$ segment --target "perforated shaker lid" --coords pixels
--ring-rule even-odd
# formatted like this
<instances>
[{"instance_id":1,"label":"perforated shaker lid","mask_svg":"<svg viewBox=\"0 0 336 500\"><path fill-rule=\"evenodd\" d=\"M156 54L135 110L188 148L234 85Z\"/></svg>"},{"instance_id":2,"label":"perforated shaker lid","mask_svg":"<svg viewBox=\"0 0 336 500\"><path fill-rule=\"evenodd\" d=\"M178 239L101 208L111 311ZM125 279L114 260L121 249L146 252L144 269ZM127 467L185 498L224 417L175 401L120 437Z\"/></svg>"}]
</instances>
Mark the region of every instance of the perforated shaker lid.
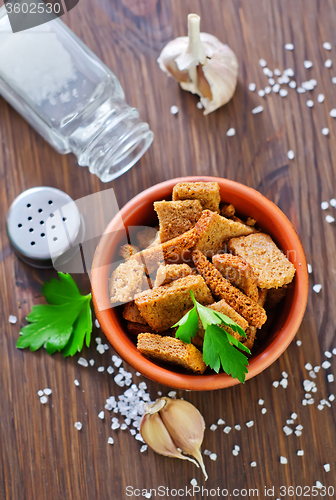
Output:
<instances>
[{"instance_id":1,"label":"perforated shaker lid","mask_svg":"<svg viewBox=\"0 0 336 500\"><path fill-rule=\"evenodd\" d=\"M23 261L35 267L44 268L53 267L53 260L59 258L68 261L79 249L79 243L83 240L84 229L80 212L72 198L62 191L51 187L36 187L27 190L20 194L12 203L7 214L7 234L15 252Z\"/></svg>"}]
</instances>

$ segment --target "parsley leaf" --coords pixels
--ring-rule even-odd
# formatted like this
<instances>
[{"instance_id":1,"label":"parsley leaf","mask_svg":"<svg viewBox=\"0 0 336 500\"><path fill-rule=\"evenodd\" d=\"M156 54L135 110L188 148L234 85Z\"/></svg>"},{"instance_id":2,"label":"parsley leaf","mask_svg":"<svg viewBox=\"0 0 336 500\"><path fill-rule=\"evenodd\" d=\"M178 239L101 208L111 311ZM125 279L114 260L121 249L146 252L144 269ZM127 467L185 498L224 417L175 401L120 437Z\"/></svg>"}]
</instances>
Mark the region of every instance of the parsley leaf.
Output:
<instances>
[{"instance_id":1,"label":"parsley leaf","mask_svg":"<svg viewBox=\"0 0 336 500\"><path fill-rule=\"evenodd\" d=\"M192 338L196 336L199 326L199 318L205 331L203 349L203 358L204 362L218 373L221 366L227 374L231 374L233 378L237 378L240 382L244 383L247 371L248 359L238 349L251 354L249 349L234 337L227 332L223 327L229 327L241 336L246 338L246 334L244 330L229 317L221 313L204 306L196 301L192 291L190 293L194 306L188 313L184 315L180 321L172 327L180 326L176 332L175 336L181 340L190 344Z\"/></svg>"},{"instance_id":2,"label":"parsley leaf","mask_svg":"<svg viewBox=\"0 0 336 500\"><path fill-rule=\"evenodd\" d=\"M25 348L30 347L30 351L35 351L45 345L48 353L52 354L58 351L62 351L64 356L73 355L82 349L85 340L88 347L90 343L92 328L92 320L90 304L91 300L91 293L86 296L81 295L72 277L68 274L58 273L60 281L54 278L44 284L43 289L43 293L49 304L33 306L31 312L26 318L29 323L20 330L21 336L17 342L17 348Z\"/></svg>"}]
</instances>

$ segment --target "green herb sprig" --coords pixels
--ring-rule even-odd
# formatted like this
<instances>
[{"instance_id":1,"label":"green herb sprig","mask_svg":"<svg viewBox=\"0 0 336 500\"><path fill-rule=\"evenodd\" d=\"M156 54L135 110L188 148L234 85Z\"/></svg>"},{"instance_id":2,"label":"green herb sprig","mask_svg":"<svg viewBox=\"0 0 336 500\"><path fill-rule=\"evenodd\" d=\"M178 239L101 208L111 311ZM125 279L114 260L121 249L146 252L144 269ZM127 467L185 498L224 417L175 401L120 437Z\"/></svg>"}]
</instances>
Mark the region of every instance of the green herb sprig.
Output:
<instances>
[{"instance_id":1,"label":"green herb sprig","mask_svg":"<svg viewBox=\"0 0 336 500\"><path fill-rule=\"evenodd\" d=\"M244 383L245 381L245 374L247 373L248 359L240 350L251 354L250 350L219 325L223 325L230 328L241 336L246 338L245 331L237 324L227 316L221 313L204 306L196 301L191 290L190 293L194 306L188 313L184 315L180 321L172 327L178 327L175 336L188 344L196 335L199 328L199 318L204 328L203 358L204 362L218 373L222 365L224 372Z\"/></svg>"},{"instance_id":2,"label":"green herb sprig","mask_svg":"<svg viewBox=\"0 0 336 500\"><path fill-rule=\"evenodd\" d=\"M48 303L47 305L39 305L33 306L31 311L26 319L30 323L23 327L20 332L21 335L17 342L17 348L23 349L29 347L31 351L35 351L45 345L46 349L49 354L53 354L57 351L61 351L65 357L70 355L72 356L83 349L84 339L88 347L90 343L92 328L92 317L90 304L91 300L91 293L85 296L81 295L75 282L69 274L65 274L58 272L60 281L54 278L44 284L42 291Z\"/></svg>"}]
</instances>

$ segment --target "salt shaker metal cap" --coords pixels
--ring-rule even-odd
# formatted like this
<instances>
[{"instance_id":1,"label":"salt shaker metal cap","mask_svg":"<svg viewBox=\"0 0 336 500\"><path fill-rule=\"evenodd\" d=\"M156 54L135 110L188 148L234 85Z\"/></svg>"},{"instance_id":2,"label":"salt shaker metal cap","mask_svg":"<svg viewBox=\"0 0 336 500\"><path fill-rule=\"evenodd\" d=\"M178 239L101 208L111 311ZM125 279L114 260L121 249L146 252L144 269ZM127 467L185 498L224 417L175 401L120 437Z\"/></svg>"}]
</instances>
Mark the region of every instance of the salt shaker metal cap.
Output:
<instances>
[{"instance_id":1,"label":"salt shaker metal cap","mask_svg":"<svg viewBox=\"0 0 336 500\"><path fill-rule=\"evenodd\" d=\"M17 256L26 263L39 268L52 268L56 258L64 263L71 259L79 249L79 245L84 239L84 224L80 213L74 201L69 195L58 189L50 187L36 187L27 190L22 193L14 200L9 209L6 220L8 237Z\"/></svg>"}]
</instances>

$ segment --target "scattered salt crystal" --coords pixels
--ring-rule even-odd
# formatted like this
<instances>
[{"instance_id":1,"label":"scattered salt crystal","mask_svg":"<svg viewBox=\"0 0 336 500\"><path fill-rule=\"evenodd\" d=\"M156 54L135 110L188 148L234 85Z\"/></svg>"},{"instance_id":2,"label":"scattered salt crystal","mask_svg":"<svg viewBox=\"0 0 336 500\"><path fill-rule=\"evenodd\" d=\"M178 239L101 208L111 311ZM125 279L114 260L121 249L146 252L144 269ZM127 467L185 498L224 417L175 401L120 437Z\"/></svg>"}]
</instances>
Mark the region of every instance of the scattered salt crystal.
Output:
<instances>
[{"instance_id":1,"label":"scattered salt crystal","mask_svg":"<svg viewBox=\"0 0 336 500\"><path fill-rule=\"evenodd\" d=\"M287 50L291 50L290 51L294 50L294 44L290 43L286 43L288 44L285 44L284 48Z\"/></svg>"},{"instance_id":2,"label":"scattered salt crystal","mask_svg":"<svg viewBox=\"0 0 336 500\"><path fill-rule=\"evenodd\" d=\"M261 411L262 414L266 414L267 410L266 408L262 408Z\"/></svg>"},{"instance_id":3,"label":"scattered salt crystal","mask_svg":"<svg viewBox=\"0 0 336 500\"><path fill-rule=\"evenodd\" d=\"M260 59L259 61L259 65L262 67L266 67L267 63L265 59Z\"/></svg>"},{"instance_id":4,"label":"scattered salt crystal","mask_svg":"<svg viewBox=\"0 0 336 500\"><path fill-rule=\"evenodd\" d=\"M9 318L9 323L14 324L18 323L17 322L17 317L14 315L10 315Z\"/></svg>"},{"instance_id":5,"label":"scattered salt crystal","mask_svg":"<svg viewBox=\"0 0 336 500\"><path fill-rule=\"evenodd\" d=\"M96 328L98 328L99 330L100 326L99 322L96 318L95 320L95 324Z\"/></svg>"},{"instance_id":6,"label":"scattered salt crystal","mask_svg":"<svg viewBox=\"0 0 336 500\"><path fill-rule=\"evenodd\" d=\"M126 430L127 428L127 427L126 423L122 423L120 427L121 430Z\"/></svg>"},{"instance_id":7,"label":"scattered salt crystal","mask_svg":"<svg viewBox=\"0 0 336 500\"><path fill-rule=\"evenodd\" d=\"M297 85L296 81L292 80L294 81L290 81L289 83L289 87L293 89L295 89Z\"/></svg>"},{"instance_id":8,"label":"scattered salt crystal","mask_svg":"<svg viewBox=\"0 0 336 500\"><path fill-rule=\"evenodd\" d=\"M78 386L80 385L79 381L76 379L75 378L74 383L77 387Z\"/></svg>"},{"instance_id":9,"label":"scattered salt crystal","mask_svg":"<svg viewBox=\"0 0 336 500\"><path fill-rule=\"evenodd\" d=\"M199 103L198 101L196 105L198 109L202 109L203 108L203 104L199 101Z\"/></svg>"},{"instance_id":10,"label":"scattered salt crystal","mask_svg":"<svg viewBox=\"0 0 336 500\"><path fill-rule=\"evenodd\" d=\"M294 420L292 419L287 419L286 422L287 425L291 425L294 424Z\"/></svg>"},{"instance_id":11,"label":"scattered salt crystal","mask_svg":"<svg viewBox=\"0 0 336 500\"><path fill-rule=\"evenodd\" d=\"M310 69L313 65L313 63L311 61L307 60L305 60L303 64L306 69Z\"/></svg>"},{"instance_id":12,"label":"scattered salt crystal","mask_svg":"<svg viewBox=\"0 0 336 500\"><path fill-rule=\"evenodd\" d=\"M113 364L114 362L115 367L119 368L120 367L122 363L122 359L115 355L113 355L112 358Z\"/></svg>"},{"instance_id":13,"label":"scattered salt crystal","mask_svg":"<svg viewBox=\"0 0 336 500\"><path fill-rule=\"evenodd\" d=\"M236 133L234 128L230 128L227 132L226 135L229 137L231 137L235 135L235 133Z\"/></svg>"},{"instance_id":14,"label":"scattered salt crystal","mask_svg":"<svg viewBox=\"0 0 336 500\"><path fill-rule=\"evenodd\" d=\"M307 400L307 402L309 405L314 404L314 398L311 398Z\"/></svg>"},{"instance_id":15,"label":"scattered salt crystal","mask_svg":"<svg viewBox=\"0 0 336 500\"><path fill-rule=\"evenodd\" d=\"M289 83L290 79L289 76L285 75L281 78L281 82L286 84ZM278 83L280 84L280 80L279 82L280 79L278 79Z\"/></svg>"},{"instance_id":16,"label":"scattered salt crystal","mask_svg":"<svg viewBox=\"0 0 336 500\"><path fill-rule=\"evenodd\" d=\"M111 429L114 430L115 430L120 428L120 423L118 422L113 422L111 426Z\"/></svg>"},{"instance_id":17,"label":"scattered salt crystal","mask_svg":"<svg viewBox=\"0 0 336 500\"><path fill-rule=\"evenodd\" d=\"M217 459L217 454L215 453L211 453L209 457L211 460L216 461Z\"/></svg>"},{"instance_id":18,"label":"scattered salt crystal","mask_svg":"<svg viewBox=\"0 0 336 500\"><path fill-rule=\"evenodd\" d=\"M336 77L332 77L331 80L332 83L335 84L336 84Z\"/></svg>"},{"instance_id":19,"label":"scattered salt crystal","mask_svg":"<svg viewBox=\"0 0 336 500\"><path fill-rule=\"evenodd\" d=\"M324 353L325 357L330 358L332 357L332 353L329 351L325 351Z\"/></svg>"},{"instance_id":20,"label":"scattered salt crystal","mask_svg":"<svg viewBox=\"0 0 336 500\"><path fill-rule=\"evenodd\" d=\"M96 348L96 349L100 354L104 354L105 350L104 345L100 344L98 344Z\"/></svg>"},{"instance_id":21,"label":"scattered salt crystal","mask_svg":"<svg viewBox=\"0 0 336 500\"><path fill-rule=\"evenodd\" d=\"M264 97L265 93L266 92L262 89L261 88L258 92L258 94L260 97Z\"/></svg>"},{"instance_id":22,"label":"scattered salt crystal","mask_svg":"<svg viewBox=\"0 0 336 500\"><path fill-rule=\"evenodd\" d=\"M107 371L107 373L112 374L114 373L114 368L112 366L108 366Z\"/></svg>"},{"instance_id":23,"label":"scattered salt crystal","mask_svg":"<svg viewBox=\"0 0 336 500\"><path fill-rule=\"evenodd\" d=\"M260 105L258 106L253 109L252 110L252 114L256 114L262 112L264 108L262 108L264 107Z\"/></svg>"},{"instance_id":24,"label":"scattered salt crystal","mask_svg":"<svg viewBox=\"0 0 336 500\"><path fill-rule=\"evenodd\" d=\"M328 382L334 382L334 375L332 374L328 374L327 377Z\"/></svg>"},{"instance_id":25,"label":"scattered salt crystal","mask_svg":"<svg viewBox=\"0 0 336 500\"><path fill-rule=\"evenodd\" d=\"M78 421L78 423L77 421L74 425L77 430L81 430L82 428L82 423Z\"/></svg>"},{"instance_id":26,"label":"scattered salt crystal","mask_svg":"<svg viewBox=\"0 0 336 500\"><path fill-rule=\"evenodd\" d=\"M330 368L331 364L329 361L324 361L321 366L322 366L323 369L326 369Z\"/></svg>"},{"instance_id":27,"label":"scattered salt crystal","mask_svg":"<svg viewBox=\"0 0 336 500\"><path fill-rule=\"evenodd\" d=\"M324 464L323 466L326 472L329 472L330 470L330 464L328 463Z\"/></svg>"},{"instance_id":28,"label":"scattered salt crystal","mask_svg":"<svg viewBox=\"0 0 336 500\"><path fill-rule=\"evenodd\" d=\"M99 366L101 367L98 367L97 371L99 372L103 372L105 370L104 366Z\"/></svg>"},{"instance_id":29,"label":"scattered salt crystal","mask_svg":"<svg viewBox=\"0 0 336 500\"><path fill-rule=\"evenodd\" d=\"M336 199L334 198L330 200L330 205L334 208L336 208Z\"/></svg>"},{"instance_id":30,"label":"scattered salt crystal","mask_svg":"<svg viewBox=\"0 0 336 500\"><path fill-rule=\"evenodd\" d=\"M323 485L320 481L316 481L316 487L320 489L324 486Z\"/></svg>"},{"instance_id":31,"label":"scattered salt crystal","mask_svg":"<svg viewBox=\"0 0 336 500\"><path fill-rule=\"evenodd\" d=\"M102 343L102 339L100 337L96 337L95 340L98 345Z\"/></svg>"},{"instance_id":32,"label":"scattered salt crystal","mask_svg":"<svg viewBox=\"0 0 336 500\"><path fill-rule=\"evenodd\" d=\"M39 390L37 393L39 397L40 395L40 397L44 395L44 394L43 390Z\"/></svg>"},{"instance_id":33,"label":"scattered salt crystal","mask_svg":"<svg viewBox=\"0 0 336 500\"><path fill-rule=\"evenodd\" d=\"M250 91L255 91L256 89L256 84L254 83L250 83L248 87Z\"/></svg>"},{"instance_id":34,"label":"scattered salt crystal","mask_svg":"<svg viewBox=\"0 0 336 500\"><path fill-rule=\"evenodd\" d=\"M335 118L336 116L336 108L332 108L334 109L331 109L330 113L329 113L331 117Z\"/></svg>"},{"instance_id":35,"label":"scattered salt crystal","mask_svg":"<svg viewBox=\"0 0 336 500\"><path fill-rule=\"evenodd\" d=\"M213 431L215 431L217 429L217 425L213 424L210 426L210 430Z\"/></svg>"},{"instance_id":36,"label":"scattered salt crystal","mask_svg":"<svg viewBox=\"0 0 336 500\"><path fill-rule=\"evenodd\" d=\"M334 401L335 399L335 395L333 394L331 394L328 399L330 400L328 401Z\"/></svg>"},{"instance_id":37,"label":"scattered salt crystal","mask_svg":"<svg viewBox=\"0 0 336 500\"><path fill-rule=\"evenodd\" d=\"M330 204L326 201L325 201L321 203L321 209L324 210L328 209L329 205Z\"/></svg>"},{"instance_id":38,"label":"scattered salt crystal","mask_svg":"<svg viewBox=\"0 0 336 500\"><path fill-rule=\"evenodd\" d=\"M307 405L307 400L305 399L302 400L302 404L303 406Z\"/></svg>"},{"instance_id":39,"label":"scattered salt crystal","mask_svg":"<svg viewBox=\"0 0 336 500\"><path fill-rule=\"evenodd\" d=\"M223 430L224 433L229 434L230 430L231 432L231 427L230 426L226 426Z\"/></svg>"},{"instance_id":40,"label":"scattered salt crystal","mask_svg":"<svg viewBox=\"0 0 336 500\"><path fill-rule=\"evenodd\" d=\"M293 432L293 430L289 427L287 425L283 427L283 430L284 432L287 436L292 434Z\"/></svg>"},{"instance_id":41,"label":"scattered salt crystal","mask_svg":"<svg viewBox=\"0 0 336 500\"><path fill-rule=\"evenodd\" d=\"M284 371L282 373L283 378L288 378L288 373Z\"/></svg>"},{"instance_id":42,"label":"scattered salt crystal","mask_svg":"<svg viewBox=\"0 0 336 500\"><path fill-rule=\"evenodd\" d=\"M268 68L267 67L263 69L263 73L268 77L271 78L273 76L273 72Z\"/></svg>"},{"instance_id":43,"label":"scattered salt crystal","mask_svg":"<svg viewBox=\"0 0 336 500\"><path fill-rule=\"evenodd\" d=\"M276 388L279 386L279 382L277 381L275 381L271 384Z\"/></svg>"},{"instance_id":44,"label":"scattered salt crystal","mask_svg":"<svg viewBox=\"0 0 336 500\"><path fill-rule=\"evenodd\" d=\"M272 91L276 93L278 93L280 89L280 85L277 83L272 87Z\"/></svg>"},{"instance_id":45,"label":"scattered salt crystal","mask_svg":"<svg viewBox=\"0 0 336 500\"><path fill-rule=\"evenodd\" d=\"M233 451L232 449L232 453L234 456L238 456L239 452L238 451L234 449Z\"/></svg>"},{"instance_id":46,"label":"scattered salt crystal","mask_svg":"<svg viewBox=\"0 0 336 500\"><path fill-rule=\"evenodd\" d=\"M91 366L94 366L95 362L95 360L94 359L90 359L89 362Z\"/></svg>"},{"instance_id":47,"label":"scattered salt crystal","mask_svg":"<svg viewBox=\"0 0 336 500\"><path fill-rule=\"evenodd\" d=\"M132 434L133 436L137 434L136 433L135 429L130 429L131 436Z\"/></svg>"},{"instance_id":48,"label":"scattered salt crystal","mask_svg":"<svg viewBox=\"0 0 336 500\"><path fill-rule=\"evenodd\" d=\"M294 420L296 420L297 416L297 415L295 412L291 414L291 418Z\"/></svg>"},{"instance_id":49,"label":"scattered salt crystal","mask_svg":"<svg viewBox=\"0 0 336 500\"><path fill-rule=\"evenodd\" d=\"M108 344L104 344L104 347L105 351L109 350L109 345Z\"/></svg>"},{"instance_id":50,"label":"scattered salt crystal","mask_svg":"<svg viewBox=\"0 0 336 500\"><path fill-rule=\"evenodd\" d=\"M109 443L107 444L112 444L110 445L114 444L114 439L111 437L109 437L107 442Z\"/></svg>"},{"instance_id":51,"label":"scattered salt crystal","mask_svg":"<svg viewBox=\"0 0 336 500\"><path fill-rule=\"evenodd\" d=\"M328 214L325 218L326 222L331 223L332 223L336 220L335 219L333 216L329 215Z\"/></svg>"},{"instance_id":52,"label":"scattered salt crystal","mask_svg":"<svg viewBox=\"0 0 336 500\"><path fill-rule=\"evenodd\" d=\"M297 93L304 93L307 91L302 87L297 87Z\"/></svg>"},{"instance_id":53,"label":"scattered salt crystal","mask_svg":"<svg viewBox=\"0 0 336 500\"><path fill-rule=\"evenodd\" d=\"M294 152L293 150L289 150L287 153L287 156L289 160L295 159L294 158Z\"/></svg>"},{"instance_id":54,"label":"scattered salt crystal","mask_svg":"<svg viewBox=\"0 0 336 500\"><path fill-rule=\"evenodd\" d=\"M168 397L172 398L176 398L177 392L175 391L171 391L168 393ZM140 385L139 386L140 388Z\"/></svg>"},{"instance_id":55,"label":"scattered salt crystal","mask_svg":"<svg viewBox=\"0 0 336 500\"><path fill-rule=\"evenodd\" d=\"M315 366L313 370L314 370L315 373L318 373L319 372L321 367L319 366Z\"/></svg>"},{"instance_id":56,"label":"scattered salt crystal","mask_svg":"<svg viewBox=\"0 0 336 500\"><path fill-rule=\"evenodd\" d=\"M336 348L333 348L332 352L335 356L336 354Z\"/></svg>"},{"instance_id":57,"label":"scattered salt crystal","mask_svg":"<svg viewBox=\"0 0 336 500\"><path fill-rule=\"evenodd\" d=\"M234 426L235 430L240 431L241 430L241 426L238 424Z\"/></svg>"},{"instance_id":58,"label":"scattered salt crystal","mask_svg":"<svg viewBox=\"0 0 336 500\"><path fill-rule=\"evenodd\" d=\"M304 454L304 450L298 450L297 452L297 456L303 456Z\"/></svg>"},{"instance_id":59,"label":"scattered salt crystal","mask_svg":"<svg viewBox=\"0 0 336 500\"><path fill-rule=\"evenodd\" d=\"M288 462L287 458L282 456L280 456L280 464L287 464Z\"/></svg>"},{"instance_id":60,"label":"scattered salt crystal","mask_svg":"<svg viewBox=\"0 0 336 500\"><path fill-rule=\"evenodd\" d=\"M305 369L307 370L311 370L312 369L312 365L310 363L306 363L305 365Z\"/></svg>"},{"instance_id":61,"label":"scattered salt crystal","mask_svg":"<svg viewBox=\"0 0 336 500\"><path fill-rule=\"evenodd\" d=\"M271 92L272 88L270 86L266 86L264 90L265 92L265 94L269 94Z\"/></svg>"},{"instance_id":62,"label":"scattered salt crystal","mask_svg":"<svg viewBox=\"0 0 336 500\"><path fill-rule=\"evenodd\" d=\"M211 452L210 450L205 449L203 453L204 453L205 456L210 456Z\"/></svg>"},{"instance_id":63,"label":"scattered salt crystal","mask_svg":"<svg viewBox=\"0 0 336 500\"><path fill-rule=\"evenodd\" d=\"M332 60L331 59L327 59L324 64L326 68L331 68L332 64Z\"/></svg>"},{"instance_id":64,"label":"scattered salt crystal","mask_svg":"<svg viewBox=\"0 0 336 500\"><path fill-rule=\"evenodd\" d=\"M275 83L275 82L274 78L269 78L268 81L269 85L273 86Z\"/></svg>"},{"instance_id":65,"label":"scattered salt crystal","mask_svg":"<svg viewBox=\"0 0 336 500\"><path fill-rule=\"evenodd\" d=\"M274 70L274 75L276 76L280 76L281 75L281 71L277 68L275 69Z\"/></svg>"},{"instance_id":66,"label":"scattered salt crystal","mask_svg":"<svg viewBox=\"0 0 336 500\"><path fill-rule=\"evenodd\" d=\"M280 89L279 93L281 97L283 97L287 96L288 92L286 89Z\"/></svg>"},{"instance_id":67,"label":"scattered salt crystal","mask_svg":"<svg viewBox=\"0 0 336 500\"><path fill-rule=\"evenodd\" d=\"M144 443L144 441L140 433L138 433L135 435L135 439L139 441Z\"/></svg>"},{"instance_id":68,"label":"scattered salt crystal","mask_svg":"<svg viewBox=\"0 0 336 500\"><path fill-rule=\"evenodd\" d=\"M43 389L45 390L43 391L46 396L48 396L52 394L52 390L49 388L45 388L47 389Z\"/></svg>"},{"instance_id":69,"label":"scattered salt crystal","mask_svg":"<svg viewBox=\"0 0 336 500\"><path fill-rule=\"evenodd\" d=\"M301 346L302 345L302 341L301 340L297 340L296 343L297 346ZM308 271L309 273L309 270Z\"/></svg>"},{"instance_id":70,"label":"scattered salt crystal","mask_svg":"<svg viewBox=\"0 0 336 500\"><path fill-rule=\"evenodd\" d=\"M225 423L226 422L222 419L218 419L217 424L218 425L224 425Z\"/></svg>"},{"instance_id":71,"label":"scattered salt crystal","mask_svg":"<svg viewBox=\"0 0 336 500\"><path fill-rule=\"evenodd\" d=\"M140 382L139 385L139 389L141 390L145 390L147 389L147 385L146 382Z\"/></svg>"},{"instance_id":72,"label":"scattered salt crystal","mask_svg":"<svg viewBox=\"0 0 336 500\"><path fill-rule=\"evenodd\" d=\"M254 425L254 421L252 420L247 422L246 421L246 426L249 428L253 426Z\"/></svg>"},{"instance_id":73,"label":"scattered salt crystal","mask_svg":"<svg viewBox=\"0 0 336 500\"><path fill-rule=\"evenodd\" d=\"M240 449L239 445L235 445L234 448L235 450L239 452L240 450Z\"/></svg>"},{"instance_id":74,"label":"scattered salt crystal","mask_svg":"<svg viewBox=\"0 0 336 500\"><path fill-rule=\"evenodd\" d=\"M312 100L308 100L306 103L307 106L311 108L312 106L313 108L314 102Z\"/></svg>"},{"instance_id":75,"label":"scattered salt crystal","mask_svg":"<svg viewBox=\"0 0 336 500\"><path fill-rule=\"evenodd\" d=\"M264 400L263 399L259 399L258 402L259 405L263 405L264 404Z\"/></svg>"},{"instance_id":76,"label":"scattered salt crystal","mask_svg":"<svg viewBox=\"0 0 336 500\"><path fill-rule=\"evenodd\" d=\"M308 399L312 398L311 397L311 396L308 392L306 395L305 393L305 398Z\"/></svg>"},{"instance_id":77,"label":"scattered salt crystal","mask_svg":"<svg viewBox=\"0 0 336 500\"><path fill-rule=\"evenodd\" d=\"M152 494L151 491L149 491L145 493L144 496L144 497L148 499L151 498Z\"/></svg>"},{"instance_id":78,"label":"scattered salt crystal","mask_svg":"<svg viewBox=\"0 0 336 500\"><path fill-rule=\"evenodd\" d=\"M194 477L190 482L191 485L193 486L197 486L197 484L198 484L196 479Z\"/></svg>"},{"instance_id":79,"label":"scattered salt crystal","mask_svg":"<svg viewBox=\"0 0 336 500\"><path fill-rule=\"evenodd\" d=\"M294 432L297 437L298 435L298 437L302 435L302 432L298 430L295 430ZM307 402L305 399L306 403L307 403Z\"/></svg>"},{"instance_id":80,"label":"scattered salt crystal","mask_svg":"<svg viewBox=\"0 0 336 500\"><path fill-rule=\"evenodd\" d=\"M176 105L172 105L174 106L171 106L170 110L171 114L175 115L176 114L178 113L179 109Z\"/></svg>"},{"instance_id":81,"label":"scattered salt crystal","mask_svg":"<svg viewBox=\"0 0 336 500\"><path fill-rule=\"evenodd\" d=\"M40 397L40 402L43 404L47 403L48 399L46 395L45 397L44 395Z\"/></svg>"},{"instance_id":82,"label":"scattered salt crystal","mask_svg":"<svg viewBox=\"0 0 336 500\"><path fill-rule=\"evenodd\" d=\"M329 135L329 128L325 127L323 128L322 129L322 134L325 136Z\"/></svg>"},{"instance_id":83,"label":"scattered salt crystal","mask_svg":"<svg viewBox=\"0 0 336 500\"><path fill-rule=\"evenodd\" d=\"M322 285L320 284L315 284L312 288L315 293L320 293L321 289L322 289Z\"/></svg>"},{"instance_id":84,"label":"scattered salt crystal","mask_svg":"<svg viewBox=\"0 0 336 500\"><path fill-rule=\"evenodd\" d=\"M78 364L85 367L88 367L88 362L85 358L81 357L78 360Z\"/></svg>"},{"instance_id":85,"label":"scattered salt crystal","mask_svg":"<svg viewBox=\"0 0 336 500\"><path fill-rule=\"evenodd\" d=\"M316 374L314 370L310 370L309 372L309 376L312 378L316 378Z\"/></svg>"},{"instance_id":86,"label":"scattered salt crystal","mask_svg":"<svg viewBox=\"0 0 336 500\"><path fill-rule=\"evenodd\" d=\"M280 385L285 389L287 388L288 384L288 379L284 378L280 381Z\"/></svg>"},{"instance_id":87,"label":"scattered salt crystal","mask_svg":"<svg viewBox=\"0 0 336 500\"><path fill-rule=\"evenodd\" d=\"M285 76L292 77L294 76L294 70L292 68L289 68L285 69L283 73Z\"/></svg>"},{"instance_id":88,"label":"scattered salt crystal","mask_svg":"<svg viewBox=\"0 0 336 500\"><path fill-rule=\"evenodd\" d=\"M330 42L327 42L323 43L323 48L327 50L331 50L332 46L331 46Z\"/></svg>"},{"instance_id":89,"label":"scattered salt crystal","mask_svg":"<svg viewBox=\"0 0 336 500\"><path fill-rule=\"evenodd\" d=\"M256 467L257 466L257 462L254 461L250 463L251 468L252 467Z\"/></svg>"},{"instance_id":90,"label":"scattered salt crystal","mask_svg":"<svg viewBox=\"0 0 336 500\"><path fill-rule=\"evenodd\" d=\"M105 417L105 415L104 411L102 411L98 414L98 418L102 419L102 421Z\"/></svg>"},{"instance_id":91,"label":"scattered salt crystal","mask_svg":"<svg viewBox=\"0 0 336 500\"><path fill-rule=\"evenodd\" d=\"M140 372L136 372L135 374L138 378L141 374ZM162 394L161 393L161 395L162 395Z\"/></svg>"}]
</instances>

